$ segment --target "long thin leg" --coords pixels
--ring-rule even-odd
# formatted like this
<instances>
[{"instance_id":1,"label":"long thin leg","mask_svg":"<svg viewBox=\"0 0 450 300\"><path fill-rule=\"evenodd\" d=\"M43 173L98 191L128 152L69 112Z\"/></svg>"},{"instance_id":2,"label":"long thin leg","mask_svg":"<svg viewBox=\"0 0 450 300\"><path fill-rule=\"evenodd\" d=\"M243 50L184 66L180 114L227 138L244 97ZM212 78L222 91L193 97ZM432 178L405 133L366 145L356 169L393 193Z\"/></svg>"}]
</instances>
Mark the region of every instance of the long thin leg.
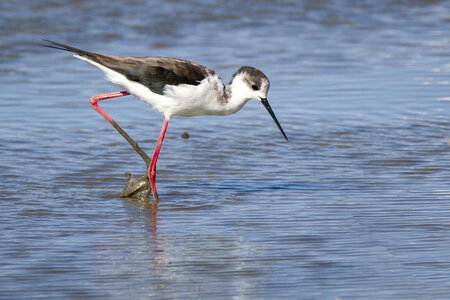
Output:
<instances>
[{"instance_id":1,"label":"long thin leg","mask_svg":"<svg viewBox=\"0 0 450 300\"><path fill-rule=\"evenodd\" d=\"M148 173L150 181L153 197L156 202L159 201L157 194L155 182L156 170L156 164L159 154L162 143L164 139L165 133L170 119L166 117L165 117L160 134L150 165L148 169Z\"/></svg>"},{"instance_id":2,"label":"long thin leg","mask_svg":"<svg viewBox=\"0 0 450 300\"><path fill-rule=\"evenodd\" d=\"M117 92L93 96L90 99L91 106L111 124L127 141L131 145L135 151L139 154L146 164L147 168L149 168L151 161L149 157L145 153L138 145L135 141L131 139L125 131L107 114L98 106L97 102L103 100L124 96L131 95L126 91Z\"/></svg>"}]
</instances>

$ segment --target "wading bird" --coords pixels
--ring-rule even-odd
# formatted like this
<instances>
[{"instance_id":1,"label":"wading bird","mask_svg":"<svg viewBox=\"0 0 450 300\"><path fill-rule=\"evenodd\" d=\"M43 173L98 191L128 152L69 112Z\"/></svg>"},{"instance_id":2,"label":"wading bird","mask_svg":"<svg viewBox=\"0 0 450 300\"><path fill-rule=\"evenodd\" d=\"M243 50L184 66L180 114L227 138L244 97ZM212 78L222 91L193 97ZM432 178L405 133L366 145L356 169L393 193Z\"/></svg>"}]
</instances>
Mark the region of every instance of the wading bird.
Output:
<instances>
[{"instance_id":1,"label":"wading bird","mask_svg":"<svg viewBox=\"0 0 450 300\"><path fill-rule=\"evenodd\" d=\"M131 94L151 106L157 111L164 115L164 122L151 160L146 155L139 152L133 141L121 133L146 162L151 189L154 200L158 201L155 182L156 164L167 127L172 116L230 115L240 110L250 99L256 99L262 103L271 116L286 140L288 139L267 100L269 81L263 72L253 67L243 66L233 75L227 87L215 71L196 63L180 59L163 57L123 57L100 54L79 49L59 43L44 40L50 44L45 46L75 53L74 56L96 67L105 73L106 79L126 89L120 92L99 95L91 97L91 103L94 109L98 112L120 132L116 123L98 106L97 101L124 96Z\"/></svg>"}]
</instances>

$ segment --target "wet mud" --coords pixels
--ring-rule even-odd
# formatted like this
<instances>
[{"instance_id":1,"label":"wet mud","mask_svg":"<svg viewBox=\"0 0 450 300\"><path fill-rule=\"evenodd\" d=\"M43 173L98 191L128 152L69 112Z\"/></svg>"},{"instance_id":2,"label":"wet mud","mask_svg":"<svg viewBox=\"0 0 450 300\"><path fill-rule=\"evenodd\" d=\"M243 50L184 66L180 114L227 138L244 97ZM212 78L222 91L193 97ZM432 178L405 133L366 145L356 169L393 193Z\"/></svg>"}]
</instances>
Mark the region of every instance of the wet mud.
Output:
<instances>
[{"instance_id":1,"label":"wet mud","mask_svg":"<svg viewBox=\"0 0 450 300\"><path fill-rule=\"evenodd\" d=\"M125 175L128 180L127 184L125 186L120 194L120 197L129 198L148 199L148 195L150 194L151 190L148 175L144 175L133 178L129 172L126 172Z\"/></svg>"}]
</instances>

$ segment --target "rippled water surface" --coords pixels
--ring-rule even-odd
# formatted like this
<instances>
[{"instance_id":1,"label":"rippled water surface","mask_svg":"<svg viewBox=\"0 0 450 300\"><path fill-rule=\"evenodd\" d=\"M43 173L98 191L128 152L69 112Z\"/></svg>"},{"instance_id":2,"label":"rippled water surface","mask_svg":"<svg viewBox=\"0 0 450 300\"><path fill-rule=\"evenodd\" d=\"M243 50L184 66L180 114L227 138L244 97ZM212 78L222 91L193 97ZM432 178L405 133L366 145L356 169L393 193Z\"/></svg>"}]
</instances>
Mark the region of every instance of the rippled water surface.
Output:
<instances>
[{"instance_id":1,"label":"rippled water surface","mask_svg":"<svg viewBox=\"0 0 450 300\"><path fill-rule=\"evenodd\" d=\"M0 2L0 68L2 87L0 102L0 299L78 298L139 299L233 298L240 299L448 299L450 288L450 152L450 60L450 5L448 1L195 1L129 1L125 3L106 1L11 1ZM157 184L161 201L157 206L149 202L117 197L126 182L123 173L144 174L146 166L123 139L90 107L88 99L93 95L121 90L103 79L102 73L65 52L39 46L43 37L93 51L124 56L169 56L192 60L217 70L226 83L241 64L262 69L272 81L268 99L291 141L286 143L263 107L253 100L238 113L227 117L172 118L158 163ZM150 154L153 149L164 117L133 97L125 97L103 102L102 106ZM180 138L183 131L189 132L190 139Z\"/></svg>"}]
</instances>

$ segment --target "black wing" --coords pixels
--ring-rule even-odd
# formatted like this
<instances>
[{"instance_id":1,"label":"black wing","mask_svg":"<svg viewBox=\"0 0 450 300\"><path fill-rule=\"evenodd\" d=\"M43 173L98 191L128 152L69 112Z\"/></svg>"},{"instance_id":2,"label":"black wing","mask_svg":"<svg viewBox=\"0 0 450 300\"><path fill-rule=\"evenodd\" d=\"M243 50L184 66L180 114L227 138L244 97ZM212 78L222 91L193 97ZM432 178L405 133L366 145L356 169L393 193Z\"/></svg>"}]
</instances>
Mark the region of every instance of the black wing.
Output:
<instances>
[{"instance_id":1,"label":"black wing","mask_svg":"<svg viewBox=\"0 0 450 300\"><path fill-rule=\"evenodd\" d=\"M149 88L152 92L163 95L165 85L175 85L184 84L197 85L207 76L215 72L210 69L190 61L172 58L160 57L122 57L106 55L86 51L59 43L54 42L47 40L43 40L53 45L44 45L48 47L73 52L94 62L98 63L127 77L127 79L137 82Z\"/></svg>"}]
</instances>

